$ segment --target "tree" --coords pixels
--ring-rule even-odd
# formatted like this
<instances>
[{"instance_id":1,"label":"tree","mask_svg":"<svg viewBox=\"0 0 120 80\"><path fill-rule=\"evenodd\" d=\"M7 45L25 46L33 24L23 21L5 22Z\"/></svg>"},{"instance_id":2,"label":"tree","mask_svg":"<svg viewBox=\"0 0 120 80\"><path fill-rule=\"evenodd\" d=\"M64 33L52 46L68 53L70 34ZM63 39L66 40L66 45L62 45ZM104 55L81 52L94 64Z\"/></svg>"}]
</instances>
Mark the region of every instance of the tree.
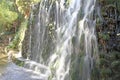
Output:
<instances>
[{"instance_id":1,"label":"tree","mask_svg":"<svg viewBox=\"0 0 120 80\"><path fill-rule=\"evenodd\" d=\"M6 28L7 26L8 28L10 24L18 18L18 16L17 12L11 10L10 8L13 7L14 4L13 1L11 1L1 0L0 3L0 33L4 31Z\"/></svg>"}]
</instances>

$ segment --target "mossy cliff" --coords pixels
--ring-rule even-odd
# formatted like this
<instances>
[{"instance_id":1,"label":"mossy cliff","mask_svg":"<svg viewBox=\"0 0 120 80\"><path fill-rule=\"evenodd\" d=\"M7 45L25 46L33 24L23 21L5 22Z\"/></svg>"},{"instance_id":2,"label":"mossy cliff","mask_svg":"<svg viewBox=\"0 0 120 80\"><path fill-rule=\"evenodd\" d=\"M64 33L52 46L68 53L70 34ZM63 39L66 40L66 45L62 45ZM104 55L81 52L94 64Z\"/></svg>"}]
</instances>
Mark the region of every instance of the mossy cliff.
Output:
<instances>
[{"instance_id":1,"label":"mossy cliff","mask_svg":"<svg viewBox=\"0 0 120 80\"><path fill-rule=\"evenodd\" d=\"M100 76L101 80L119 80L120 78L120 53L119 55L120 51L120 4L119 6L120 2L119 0L100 0L101 10L101 15L103 19L103 22L97 24L97 28L98 40L99 45L100 57Z\"/></svg>"}]
</instances>

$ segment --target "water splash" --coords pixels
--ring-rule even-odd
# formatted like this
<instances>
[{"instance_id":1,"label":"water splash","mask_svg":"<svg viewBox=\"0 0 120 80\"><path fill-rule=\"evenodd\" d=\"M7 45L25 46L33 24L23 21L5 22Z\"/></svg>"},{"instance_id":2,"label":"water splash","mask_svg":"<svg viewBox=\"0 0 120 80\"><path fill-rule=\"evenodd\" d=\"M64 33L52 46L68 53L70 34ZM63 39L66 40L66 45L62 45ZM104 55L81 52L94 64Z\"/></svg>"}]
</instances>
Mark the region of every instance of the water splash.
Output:
<instances>
[{"instance_id":1,"label":"water splash","mask_svg":"<svg viewBox=\"0 0 120 80\"><path fill-rule=\"evenodd\" d=\"M55 1L47 0L41 0L41 1L38 7L37 5L38 12L34 14L34 24L32 24L32 27L30 31L30 39L29 54L28 58L33 61L26 62L25 67L30 68L39 72L47 78L44 80L91 80L91 75L92 71L94 68L94 64L96 64L98 57L97 42L95 34L95 28L96 22L94 13L95 11L96 0L72 0L68 2L65 0L53 0Z\"/></svg>"}]
</instances>

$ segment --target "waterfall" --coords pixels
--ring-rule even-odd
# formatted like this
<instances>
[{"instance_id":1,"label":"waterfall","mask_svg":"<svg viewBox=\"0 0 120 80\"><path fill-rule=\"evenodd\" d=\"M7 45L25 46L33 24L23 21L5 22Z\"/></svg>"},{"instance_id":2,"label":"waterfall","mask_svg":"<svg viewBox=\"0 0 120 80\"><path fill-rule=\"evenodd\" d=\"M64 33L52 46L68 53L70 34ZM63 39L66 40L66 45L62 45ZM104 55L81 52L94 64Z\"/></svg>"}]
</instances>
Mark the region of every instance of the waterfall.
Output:
<instances>
[{"instance_id":1,"label":"waterfall","mask_svg":"<svg viewBox=\"0 0 120 80\"><path fill-rule=\"evenodd\" d=\"M97 42L95 30L96 20L95 8L96 4L96 0L41 0L39 4L33 6L33 13L32 11L30 19L32 22L30 29L29 47L28 51L27 56L29 60L25 62L25 67L33 70L38 72L43 76L43 80L92 80L92 72L94 71L94 67L95 67L99 60L97 46ZM34 10L36 10L38 11L34 11Z\"/></svg>"}]
</instances>

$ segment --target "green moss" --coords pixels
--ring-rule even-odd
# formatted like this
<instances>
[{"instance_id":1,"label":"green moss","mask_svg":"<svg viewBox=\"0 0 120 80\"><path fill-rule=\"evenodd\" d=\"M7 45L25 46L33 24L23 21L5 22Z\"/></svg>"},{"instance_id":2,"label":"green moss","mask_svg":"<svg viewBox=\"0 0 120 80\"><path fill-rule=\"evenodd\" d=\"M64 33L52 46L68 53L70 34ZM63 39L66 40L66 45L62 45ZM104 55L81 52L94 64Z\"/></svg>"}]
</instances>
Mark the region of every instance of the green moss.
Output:
<instances>
[{"instance_id":1,"label":"green moss","mask_svg":"<svg viewBox=\"0 0 120 80\"><path fill-rule=\"evenodd\" d=\"M13 62L17 65L22 67L23 65L24 67L25 62L23 61L17 60L19 59L14 59Z\"/></svg>"},{"instance_id":2,"label":"green moss","mask_svg":"<svg viewBox=\"0 0 120 80\"><path fill-rule=\"evenodd\" d=\"M20 50L22 46L22 42L24 38L25 34L26 29L27 31L27 26L28 20L26 20L22 22L20 27L19 30L15 36L13 40L7 47L8 51L9 49L13 49Z\"/></svg>"}]
</instances>

